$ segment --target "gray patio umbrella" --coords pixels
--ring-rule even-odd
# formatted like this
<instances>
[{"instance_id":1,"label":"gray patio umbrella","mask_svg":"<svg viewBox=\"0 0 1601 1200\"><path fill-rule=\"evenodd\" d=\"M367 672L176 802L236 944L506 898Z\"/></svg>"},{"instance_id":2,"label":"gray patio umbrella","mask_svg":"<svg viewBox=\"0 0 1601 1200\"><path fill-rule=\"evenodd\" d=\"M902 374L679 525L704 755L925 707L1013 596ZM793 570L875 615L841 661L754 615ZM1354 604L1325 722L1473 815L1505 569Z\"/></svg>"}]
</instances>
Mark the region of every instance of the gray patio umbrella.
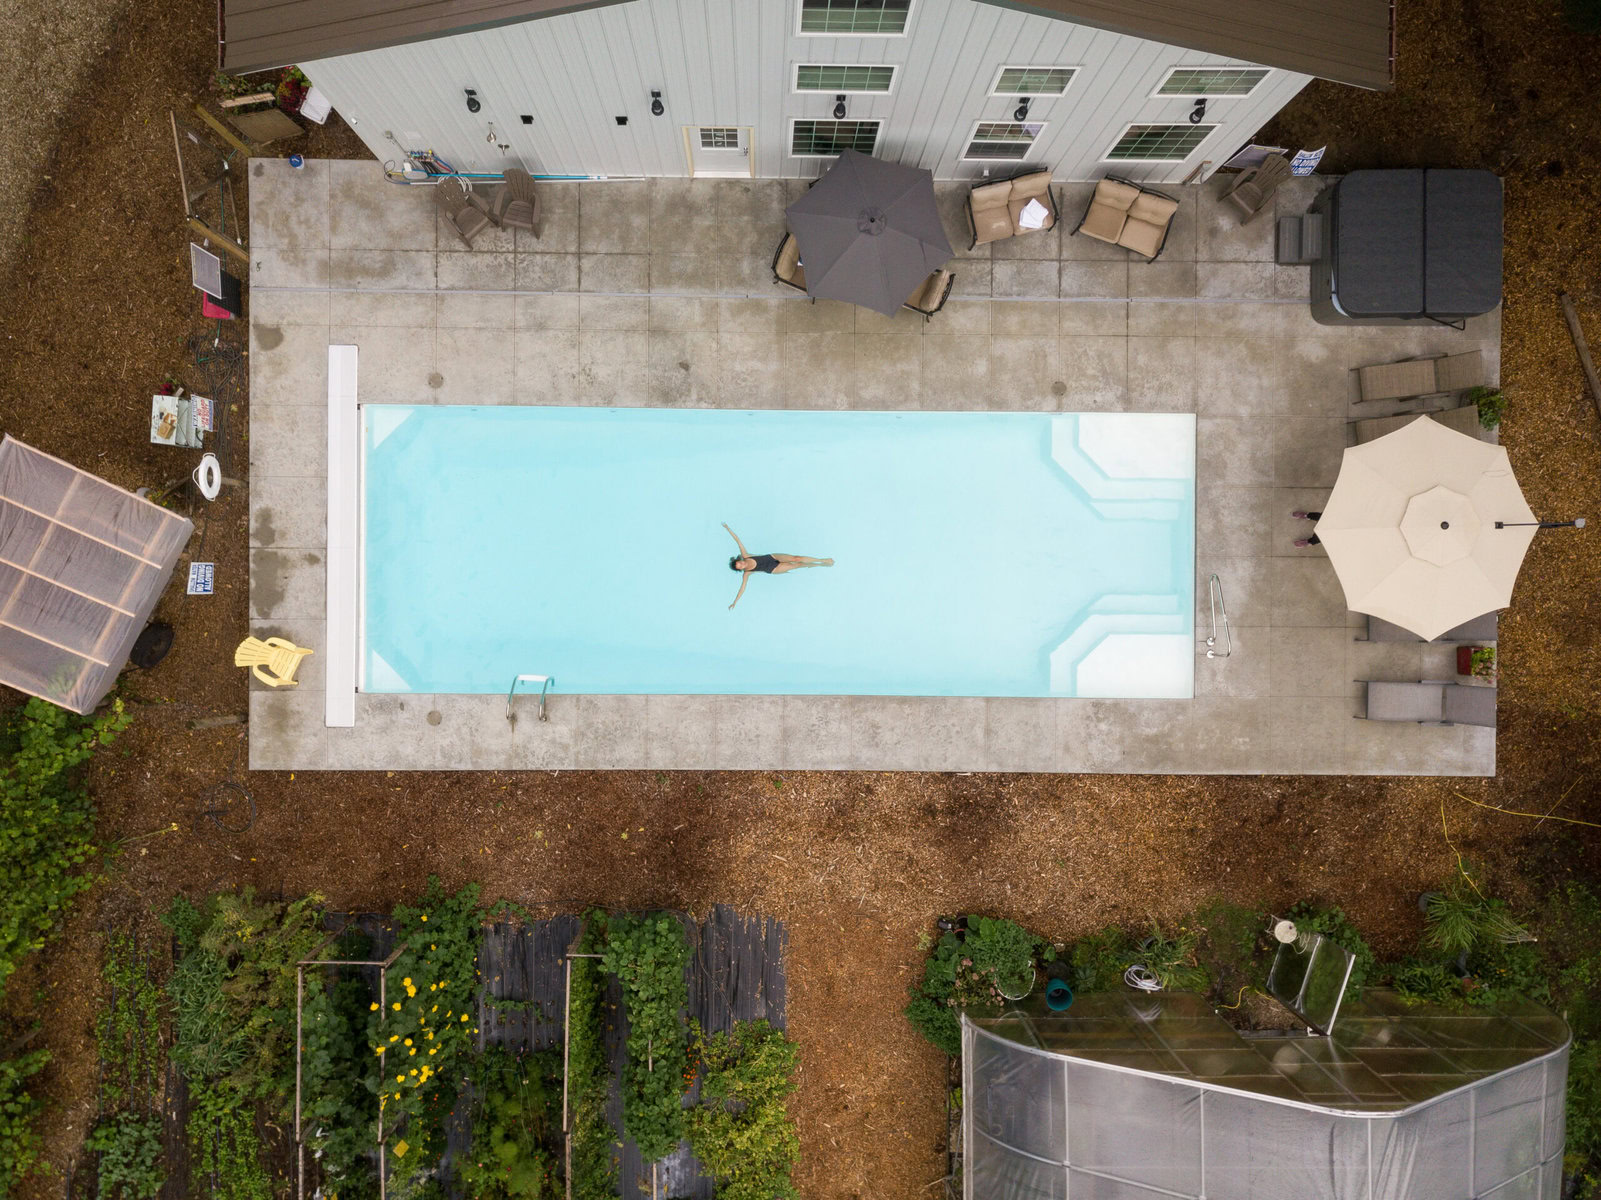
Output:
<instances>
[{"instance_id":1,"label":"gray patio umbrella","mask_svg":"<svg viewBox=\"0 0 1601 1200\"><path fill-rule=\"evenodd\" d=\"M952 251L937 210L930 171L882 161L854 150L844 150L833 167L804 196L786 209L789 226L796 238L810 296L848 301L892 316L923 281L950 260Z\"/></svg>"}]
</instances>

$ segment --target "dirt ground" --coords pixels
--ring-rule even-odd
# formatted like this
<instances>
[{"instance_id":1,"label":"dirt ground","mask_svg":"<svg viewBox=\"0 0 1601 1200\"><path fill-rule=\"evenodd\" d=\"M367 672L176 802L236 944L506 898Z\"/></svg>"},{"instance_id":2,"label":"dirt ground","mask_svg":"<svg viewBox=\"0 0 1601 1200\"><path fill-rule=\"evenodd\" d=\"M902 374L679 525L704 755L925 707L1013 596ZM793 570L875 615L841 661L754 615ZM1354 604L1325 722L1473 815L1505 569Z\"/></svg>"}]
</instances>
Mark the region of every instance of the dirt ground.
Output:
<instances>
[{"instance_id":1,"label":"dirt ground","mask_svg":"<svg viewBox=\"0 0 1601 1200\"><path fill-rule=\"evenodd\" d=\"M104 884L75 910L62 937L10 986L10 1017L46 1013L47 1160L67 1171L94 1113L93 996L100 930L148 918L173 895L251 884L273 893L320 892L337 906L378 910L418 891L429 872L540 908L666 906L702 910L717 900L784 919L791 930L789 1027L802 1044L799 1189L806 1198L926 1198L943 1171L943 1063L898 1014L920 963L916 937L939 913L978 910L1013 917L1058 940L1110 923L1175 918L1212 896L1277 908L1304 896L1341 903L1381 950L1399 951L1417 933L1416 892L1444 877L1455 861L1441 826L1514 903L1601 862L1593 830L1489 812L1460 800L1601 821L1601 429L1554 297L1568 289L1601 349L1601 245L1594 233L1601 187L1601 43L1562 30L1548 1L1408 0L1400 6L1400 86L1390 96L1316 83L1275 122L1280 145L1330 145L1328 169L1404 164L1491 166L1507 180L1504 437L1535 511L1552 517L1591 516L1591 531L1541 534L1502 625L1500 773L1494 781L774 773L244 774L239 729L189 730L191 719L245 711L245 681L228 652L247 627L246 495L233 488L209 511L205 557L217 561L218 595L188 599L177 582L157 613L177 628L177 648L155 671L125 678L135 724L92 770L106 840L127 839ZM51 179L38 181L32 234L0 299L0 422L7 432L131 487L164 483L185 459L146 441L146 398L169 372L185 380L184 339L204 330L191 289L166 113L204 95L214 68L214 5L204 0L124 7L116 42L70 107ZM246 782L258 810L253 828L230 836L202 818L207 788L228 777ZM361 148L336 123L284 151L356 156ZM241 474L248 408L234 415ZM35 1180L33 1195L60 1195L60 1178Z\"/></svg>"}]
</instances>

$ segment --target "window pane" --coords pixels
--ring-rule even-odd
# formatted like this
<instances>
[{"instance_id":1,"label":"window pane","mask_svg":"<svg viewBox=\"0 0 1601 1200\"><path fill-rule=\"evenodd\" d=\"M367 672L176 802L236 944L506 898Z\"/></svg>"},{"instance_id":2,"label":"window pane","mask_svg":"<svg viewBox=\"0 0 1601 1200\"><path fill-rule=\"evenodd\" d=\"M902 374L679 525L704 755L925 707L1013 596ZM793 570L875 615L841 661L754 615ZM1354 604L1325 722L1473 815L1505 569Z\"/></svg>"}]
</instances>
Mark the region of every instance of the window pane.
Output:
<instances>
[{"instance_id":1,"label":"window pane","mask_svg":"<svg viewBox=\"0 0 1601 1200\"><path fill-rule=\"evenodd\" d=\"M1218 126L1206 124L1194 125L1133 125L1106 156L1113 160L1182 161Z\"/></svg>"},{"instance_id":2,"label":"window pane","mask_svg":"<svg viewBox=\"0 0 1601 1200\"><path fill-rule=\"evenodd\" d=\"M798 120L793 129L791 154L798 157L817 156L834 156L846 149L853 149L870 155L875 148L880 121Z\"/></svg>"},{"instance_id":3,"label":"window pane","mask_svg":"<svg viewBox=\"0 0 1601 1200\"><path fill-rule=\"evenodd\" d=\"M1002 122L979 122L964 154L967 159L1021 160L1025 157L1030 146L1044 127L1042 124L1025 124Z\"/></svg>"},{"instance_id":4,"label":"window pane","mask_svg":"<svg viewBox=\"0 0 1601 1200\"><path fill-rule=\"evenodd\" d=\"M802 0L801 33L899 34L905 31L911 0Z\"/></svg>"},{"instance_id":5,"label":"window pane","mask_svg":"<svg viewBox=\"0 0 1601 1200\"><path fill-rule=\"evenodd\" d=\"M1045 68L1007 67L1002 70L994 92L1001 95L1058 95L1064 93L1074 74L1074 68Z\"/></svg>"},{"instance_id":6,"label":"window pane","mask_svg":"<svg viewBox=\"0 0 1601 1200\"><path fill-rule=\"evenodd\" d=\"M700 138L702 147L708 149L739 149L739 132L737 128L731 127L703 127L700 131Z\"/></svg>"},{"instance_id":7,"label":"window pane","mask_svg":"<svg viewBox=\"0 0 1601 1200\"><path fill-rule=\"evenodd\" d=\"M1267 69L1253 68L1179 68L1173 70L1159 90L1158 95L1193 96L1246 96L1268 75Z\"/></svg>"},{"instance_id":8,"label":"window pane","mask_svg":"<svg viewBox=\"0 0 1601 1200\"><path fill-rule=\"evenodd\" d=\"M820 65L806 64L797 67L797 89L802 91L843 92L889 92L893 81L894 67L885 65L864 66Z\"/></svg>"}]
</instances>

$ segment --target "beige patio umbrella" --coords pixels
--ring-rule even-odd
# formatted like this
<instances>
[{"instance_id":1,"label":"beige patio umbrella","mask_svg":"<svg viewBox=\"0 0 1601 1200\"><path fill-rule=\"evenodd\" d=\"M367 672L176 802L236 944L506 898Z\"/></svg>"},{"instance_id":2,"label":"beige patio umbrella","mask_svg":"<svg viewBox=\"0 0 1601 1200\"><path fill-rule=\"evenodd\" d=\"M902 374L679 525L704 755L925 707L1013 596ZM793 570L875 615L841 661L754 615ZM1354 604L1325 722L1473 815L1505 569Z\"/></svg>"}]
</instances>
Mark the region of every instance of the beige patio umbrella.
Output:
<instances>
[{"instance_id":1,"label":"beige patio umbrella","mask_svg":"<svg viewBox=\"0 0 1601 1200\"><path fill-rule=\"evenodd\" d=\"M1315 529L1339 576L1350 610L1371 614L1431 640L1462 622L1509 605L1518 570L1535 533L1536 518L1525 501L1504 450L1421 417L1393 433L1345 451L1340 475Z\"/></svg>"}]
</instances>

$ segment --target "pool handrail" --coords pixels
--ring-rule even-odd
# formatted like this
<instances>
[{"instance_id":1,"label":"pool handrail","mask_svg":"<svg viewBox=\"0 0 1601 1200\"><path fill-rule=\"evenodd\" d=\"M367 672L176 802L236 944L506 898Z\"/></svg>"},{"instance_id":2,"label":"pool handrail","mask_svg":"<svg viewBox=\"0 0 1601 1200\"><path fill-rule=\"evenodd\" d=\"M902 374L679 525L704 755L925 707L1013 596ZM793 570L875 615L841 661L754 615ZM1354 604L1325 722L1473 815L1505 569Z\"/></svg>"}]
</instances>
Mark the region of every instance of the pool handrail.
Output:
<instances>
[{"instance_id":1,"label":"pool handrail","mask_svg":"<svg viewBox=\"0 0 1601 1200\"><path fill-rule=\"evenodd\" d=\"M553 676L534 674L519 674L514 677L507 694L506 717L509 723L515 723L515 717L512 706L512 701L518 685L522 683L540 683L538 718L541 722L548 722L547 703L547 694L554 681Z\"/></svg>"},{"instance_id":2,"label":"pool handrail","mask_svg":"<svg viewBox=\"0 0 1601 1200\"><path fill-rule=\"evenodd\" d=\"M1209 576L1209 598L1211 606L1212 633L1206 640L1208 658L1228 658L1232 653L1232 637L1223 596L1220 578L1215 572ZM1228 649L1220 652L1215 649L1218 629L1217 619L1220 609L1223 616L1223 630Z\"/></svg>"}]
</instances>

